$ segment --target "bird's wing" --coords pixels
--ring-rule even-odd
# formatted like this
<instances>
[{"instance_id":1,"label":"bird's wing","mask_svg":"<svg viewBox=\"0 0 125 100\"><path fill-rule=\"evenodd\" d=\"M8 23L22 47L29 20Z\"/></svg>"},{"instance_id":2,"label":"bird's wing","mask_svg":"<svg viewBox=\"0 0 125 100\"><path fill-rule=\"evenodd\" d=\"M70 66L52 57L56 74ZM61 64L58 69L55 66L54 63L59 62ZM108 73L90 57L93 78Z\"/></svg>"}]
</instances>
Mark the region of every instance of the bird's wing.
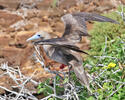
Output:
<instances>
[{"instance_id":1,"label":"bird's wing","mask_svg":"<svg viewBox=\"0 0 125 100\"><path fill-rule=\"evenodd\" d=\"M72 14L72 16L76 17L74 16L79 16L79 19L81 17L82 18L83 17L85 21L94 21L105 22L109 22L117 24L119 24L117 21L112 19L98 14L93 13L81 12L79 12L77 13Z\"/></svg>"},{"instance_id":2,"label":"bird's wing","mask_svg":"<svg viewBox=\"0 0 125 100\"><path fill-rule=\"evenodd\" d=\"M118 22L110 18L103 16L102 16L98 14L93 13L79 12L80 13L68 14L67 14L61 17L61 19L64 23L65 27L65 29L64 33L62 37L69 38L67 39L73 40L71 39L77 40L79 39L80 41L81 37L81 36L85 36L89 35L87 31L86 21L94 21L105 22L109 22L117 24L119 24Z\"/></svg>"},{"instance_id":3,"label":"bird's wing","mask_svg":"<svg viewBox=\"0 0 125 100\"><path fill-rule=\"evenodd\" d=\"M64 38L53 38L51 39L39 40L35 42L32 42L36 45L39 45L37 44L42 45L72 45L74 44L70 41L66 41L68 40Z\"/></svg>"},{"instance_id":4,"label":"bird's wing","mask_svg":"<svg viewBox=\"0 0 125 100\"><path fill-rule=\"evenodd\" d=\"M78 52L83 53L88 55L88 53L84 52L86 51L80 50L80 48L71 43L69 43L65 41L62 39L56 38L52 38L54 39L40 40L33 43L36 45L52 45L56 47L61 47L72 50Z\"/></svg>"},{"instance_id":5,"label":"bird's wing","mask_svg":"<svg viewBox=\"0 0 125 100\"><path fill-rule=\"evenodd\" d=\"M49 59L53 59L54 61L62 63L62 64L69 65L69 62L72 60L78 61L77 58L70 53L70 50L61 46L62 47L56 46L51 46L51 48L47 51L47 55L51 58Z\"/></svg>"},{"instance_id":6,"label":"bird's wing","mask_svg":"<svg viewBox=\"0 0 125 100\"><path fill-rule=\"evenodd\" d=\"M62 47L72 50L78 52L83 53L89 55L88 53L82 50L78 47L73 45L63 45Z\"/></svg>"},{"instance_id":7,"label":"bird's wing","mask_svg":"<svg viewBox=\"0 0 125 100\"><path fill-rule=\"evenodd\" d=\"M80 39L82 35L83 36L84 36L88 35L87 28L84 17L75 16L71 14L67 14L63 16L62 15L61 19L64 23L65 29L64 33L62 37L76 39Z\"/></svg>"}]
</instances>

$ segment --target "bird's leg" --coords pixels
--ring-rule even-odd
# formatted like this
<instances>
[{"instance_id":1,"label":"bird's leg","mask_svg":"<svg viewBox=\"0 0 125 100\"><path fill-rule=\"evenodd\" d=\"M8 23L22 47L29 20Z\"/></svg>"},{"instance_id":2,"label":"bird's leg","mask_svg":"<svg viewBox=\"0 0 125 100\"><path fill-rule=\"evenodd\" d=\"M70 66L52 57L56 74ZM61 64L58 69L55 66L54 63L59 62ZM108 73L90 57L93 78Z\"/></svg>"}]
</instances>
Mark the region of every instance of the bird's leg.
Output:
<instances>
[{"instance_id":1,"label":"bird's leg","mask_svg":"<svg viewBox=\"0 0 125 100\"><path fill-rule=\"evenodd\" d=\"M68 68L69 69L68 72L68 82L70 82L70 71L72 67L72 65L69 65Z\"/></svg>"}]
</instances>

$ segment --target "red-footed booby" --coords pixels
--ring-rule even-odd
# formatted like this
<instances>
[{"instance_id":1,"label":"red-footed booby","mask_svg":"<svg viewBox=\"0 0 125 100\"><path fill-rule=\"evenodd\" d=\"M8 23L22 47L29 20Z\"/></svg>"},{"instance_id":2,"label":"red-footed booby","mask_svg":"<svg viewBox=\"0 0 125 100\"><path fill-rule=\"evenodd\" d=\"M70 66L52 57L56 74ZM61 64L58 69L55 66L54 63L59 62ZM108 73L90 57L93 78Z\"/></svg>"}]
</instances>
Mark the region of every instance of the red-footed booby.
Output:
<instances>
[{"instance_id":1,"label":"red-footed booby","mask_svg":"<svg viewBox=\"0 0 125 100\"><path fill-rule=\"evenodd\" d=\"M79 52L87 54L87 53L81 50L76 46L75 47L75 43L77 43L81 41L82 36L87 36L89 35L87 31L86 23L84 22L89 21L94 21L105 22L109 22L117 24L119 24L118 22L110 18L96 14L92 13L78 12L80 13L68 14L67 14L61 17L61 19L64 23L65 27L65 30L62 36L63 37L55 38L51 38L51 36L46 32L42 31L38 32L33 36L31 38L27 39L27 41L39 39L41 39L36 42L33 43L36 45L43 45L44 50L49 58L55 61L65 65L72 66L77 78L80 80L81 84L85 85L87 88L87 89L91 91L89 87L89 82L85 71L84 71L82 58Z\"/></svg>"}]
</instances>

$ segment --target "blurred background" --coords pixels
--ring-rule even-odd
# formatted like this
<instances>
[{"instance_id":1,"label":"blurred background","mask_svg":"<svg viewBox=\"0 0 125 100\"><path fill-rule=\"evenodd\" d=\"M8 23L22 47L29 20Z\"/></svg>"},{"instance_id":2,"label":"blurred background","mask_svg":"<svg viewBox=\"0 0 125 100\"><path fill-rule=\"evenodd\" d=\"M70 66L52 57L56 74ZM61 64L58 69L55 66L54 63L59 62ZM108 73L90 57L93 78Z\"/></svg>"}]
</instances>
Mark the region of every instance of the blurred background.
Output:
<instances>
[{"instance_id":1,"label":"blurred background","mask_svg":"<svg viewBox=\"0 0 125 100\"><path fill-rule=\"evenodd\" d=\"M34 61L32 57L34 52L34 49L32 45L28 43L26 43L26 39L28 38L34 34L38 31L43 30L48 32L54 36L61 36L64 30L64 26L60 19L64 14L76 12L92 12L101 14L104 13L110 12L116 9L119 5L124 4L125 4L125 0L0 0L0 64L2 64L8 62L8 65L14 67L12 68L17 68L17 66L19 66L21 71L24 75L29 76L32 74L35 69L39 68L40 65ZM0 78L0 85L10 89L11 91L11 86L15 84L14 83L8 76L3 76L1 77ZM51 75L50 74L43 71L43 72L36 73L33 77L36 81L41 81L45 78L47 77L51 77ZM88 50L90 47L90 40L89 40L85 37L82 42L82 43L79 44L80 48L84 50ZM28 85L27 83L27 88L33 90L37 93L36 88L33 84L29 83ZM87 26L88 26L88 30L91 30L93 27L93 23L88 21ZM49 60L45 60L48 61L45 63L49 64L53 64L53 66L60 66ZM3 94L5 91L2 89L0 89L0 94ZM0 69L0 74L5 73L3 72L5 71ZM46 56L45 59L47 59Z\"/></svg>"}]
</instances>

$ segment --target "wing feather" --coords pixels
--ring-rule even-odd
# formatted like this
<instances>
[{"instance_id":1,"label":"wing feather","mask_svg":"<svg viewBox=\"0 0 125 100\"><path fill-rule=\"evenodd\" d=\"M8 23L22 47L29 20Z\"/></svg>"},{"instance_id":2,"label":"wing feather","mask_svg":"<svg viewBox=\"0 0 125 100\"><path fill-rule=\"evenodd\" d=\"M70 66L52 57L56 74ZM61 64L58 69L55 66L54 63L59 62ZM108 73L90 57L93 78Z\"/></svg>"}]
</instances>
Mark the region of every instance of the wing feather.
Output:
<instances>
[{"instance_id":1,"label":"wing feather","mask_svg":"<svg viewBox=\"0 0 125 100\"><path fill-rule=\"evenodd\" d=\"M71 14L67 14L62 17L61 18L64 23L65 27L65 31L62 37L68 37L72 38L76 37L77 39L80 38L82 37L80 36L84 36L88 35L87 28L84 18L80 18L79 20L79 16L74 16Z\"/></svg>"},{"instance_id":2,"label":"wing feather","mask_svg":"<svg viewBox=\"0 0 125 100\"><path fill-rule=\"evenodd\" d=\"M36 45L52 45L54 47L58 47L62 48L63 47L64 48L78 52L83 53L88 55L88 53L84 52L86 51L80 50L81 49L73 44L71 44L65 43L61 41L57 41L53 42L53 39L49 39L47 40L40 40L33 43Z\"/></svg>"},{"instance_id":3,"label":"wing feather","mask_svg":"<svg viewBox=\"0 0 125 100\"><path fill-rule=\"evenodd\" d=\"M80 13L68 14L67 14L61 17L61 20L64 22L65 28L64 34L61 36L68 39L71 41L75 40L76 42L80 42L82 36L87 36L89 35L87 31L86 21L95 21L104 22L108 22L112 23L119 24L118 22L110 18L97 14L93 13L79 12Z\"/></svg>"},{"instance_id":4,"label":"wing feather","mask_svg":"<svg viewBox=\"0 0 125 100\"><path fill-rule=\"evenodd\" d=\"M94 21L105 22L109 22L117 24L120 24L118 22L112 19L98 14L92 13L82 12L78 12L80 13L75 13L71 15L75 16L79 16L80 19L83 18L86 20L84 21Z\"/></svg>"}]
</instances>

